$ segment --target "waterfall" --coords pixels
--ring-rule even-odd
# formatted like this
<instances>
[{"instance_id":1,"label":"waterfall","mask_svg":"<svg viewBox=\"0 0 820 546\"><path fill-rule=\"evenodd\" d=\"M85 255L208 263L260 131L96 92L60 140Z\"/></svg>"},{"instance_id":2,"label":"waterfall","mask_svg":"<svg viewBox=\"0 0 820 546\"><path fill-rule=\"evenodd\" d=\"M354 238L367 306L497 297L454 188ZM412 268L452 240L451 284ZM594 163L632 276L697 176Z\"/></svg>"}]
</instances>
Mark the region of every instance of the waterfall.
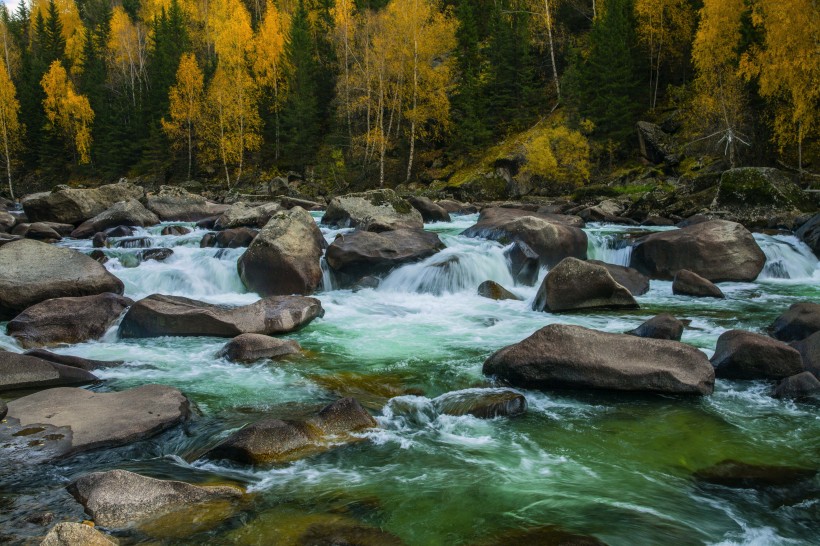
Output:
<instances>
[{"instance_id":1,"label":"waterfall","mask_svg":"<svg viewBox=\"0 0 820 546\"><path fill-rule=\"evenodd\" d=\"M629 266L629 264L633 248L629 240L625 238L623 232L608 233L593 231L587 231L588 239L588 259L593 260L597 260L612 264L624 266Z\"/></svg>"},{"instance_id":2,"label":"waterfall","mask_svg":"<svg viewBox=\"0 0 820 546\"><path fill-rule=\"evenodd\" d=\"M758 279L810 279L820 273L818 266L818 260L809 247L793 235L770 235L755 233L754 238L766 256L766 264Z\"/></svg>"},{"instance_id":3,"label":"waterfall","mask_svg":"<svg viewBox=\"0 0 820 546\"><path fill-rule=\"evenodd\" d=\"M336 289L336 282L335 284L333 273L328 265L325 257L323 256L320 260L320 264L322 272L322 291L327 292L332 291Z\"/></svg>"}]
</instances>

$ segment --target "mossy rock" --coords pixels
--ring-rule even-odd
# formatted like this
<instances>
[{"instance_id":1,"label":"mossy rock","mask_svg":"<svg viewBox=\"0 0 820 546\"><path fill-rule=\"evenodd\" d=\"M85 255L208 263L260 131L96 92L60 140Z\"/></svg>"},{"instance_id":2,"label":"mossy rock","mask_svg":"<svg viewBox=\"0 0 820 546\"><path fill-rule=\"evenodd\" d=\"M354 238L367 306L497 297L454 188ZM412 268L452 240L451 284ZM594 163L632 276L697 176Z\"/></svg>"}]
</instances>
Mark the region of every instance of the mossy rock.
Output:
<instances>
[{"instance_id":1,"label":"mossy rock","mask_svg":"<svg viewBox=\"0 0 820 546\"><path fill-rule=\"evenodd\" d=\"M503 178L494 174L484 176L480 175L470 179L461 184L458 189L463 199L474 200L500 200L504 199L508 196L507 181Z\"/></svg>"},{"instance_id":2,"label":"mossy rock","mask_svg":"<svg viewBox=\"0 0 820 546\"><path fill-rule=\"evenodd\" d=\"M601 197L616 197L620 195L619 191L612 187L603 185L589 185L577 189L573 194L573 200L581 202L590 199Z\"/></svg>"},{"instance_id":3,"label":"mossy rock","mask_svg":"<svg viewBox=\"0 0 820 546\"><path fill-rule=\"evenodd\" d=\"M720 206L765 207L794 207L803 210L811 208L804 193L783 171L772 168L746 167L727 170L721 175L717 200Z\"/></svg>"}]
</instances>

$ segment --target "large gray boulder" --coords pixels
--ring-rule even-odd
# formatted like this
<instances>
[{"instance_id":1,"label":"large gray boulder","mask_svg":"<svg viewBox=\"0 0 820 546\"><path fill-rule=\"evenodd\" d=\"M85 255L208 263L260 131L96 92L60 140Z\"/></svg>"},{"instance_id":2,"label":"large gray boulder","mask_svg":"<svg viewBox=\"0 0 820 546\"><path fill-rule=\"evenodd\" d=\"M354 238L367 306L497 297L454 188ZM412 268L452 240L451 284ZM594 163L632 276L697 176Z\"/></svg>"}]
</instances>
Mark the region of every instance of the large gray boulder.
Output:
<instances>
[{"instance_id":1,"label":"large gray boulder","mask_svg":"<svg viewBox=\"0 0 820 546\"><path fill-rule=\"evenodd\" d=\"M795 342L789 344L801 354L804 369L811 372L820 379L820 332L816 332L805 339Z\"/></svg>"},{"instance_id":2,"label":"large gray boulder","mask_svg":"<svg viewBox=\"0 0 820 546\"><path fill-rule=\"evenodd\" d=\"M128 183L119 183L102 186L94 189L73 189L69 188L57 189L51 192L37 193L26 196L20 201L30 222L39 222L48 221L75 225L85 221L103 212L117 202L133 199L141 199L144 195L144 188Z\"/></svg>"},{"instance_id":3,"label":"large gray boulder","mask_svg":"<svg viewBox=\"0 0 820 546\"><path fill-rule=\"evenodd\" d=\"M310 214L300 207L276 213L259 233L237 263L240 277L247 288L263 296L296 294L307 295L312 294L322 283L322 273L320 261L325 242L321 232Z\"/></svg>"},{"instance_id":4,"label":"large gray boulder","mask_svg":"<svg viewBox=\"0 0 820 546\"><path fill-rule=\"evenodd\" d=\"M399 229L423 229L423 216L407 202L390 189L380 189L334 197L329 204L325 214L322 219L323 224L340 227L353 227L365 231L381 232Z\"/></svg>"},{"instance_id":5,"label":"large gray boulder","mask_svg":"<svg viewBox=\"0 0 820 546\"><path fill-rule=\"evenodd\" d=\"M747 282L755 280L764 267L765 255L755 241L751 233L740 224L719 220L711 220L676 230L653 233L638 240L634 247L631 257L630 266L653 278L671 280L677 272L683 269L691 271L712 282L743 281Z\"/></svg>"},{"instance_id":6,"label":"large gray boulder","mask_svg":"<svg viewBox=\"0 0 820 546\"><path fill-rule=\"evenodd\" d=\"M31 356L0 350L0 392L23 389L40 389L58 386L87 384L97 381L97 377L85 370L55 363Z\"/></svg>"},{"instance_id":7,"label":"large gray boulder","mask_svg":"<svg viewBox=\"0 0 820 546\"><path fill-rule=\"evenodd\" d=\"M7 417L18 421L20 427L39 425L68 428L70 433L60 447L58 455L63 456L98 448L123 445L155 435L189 418L190 408L188 399L177 389L162 385L147 385L119 392L103 393L68 387L53 388L17 399L8 404L9 412Z\"/></svg>"},{"instance_id":8,"label":"large gray boulder","mask_svg":"<svg viewBox=\"0 0 820 546\"><path fill-rule=\"evenodd\" d=\"M340 277L347 280L344 284L352 283L365 276L383 274L403 264L419 261L435 254L445 247L437 234L421 230L399 229L399 230L377 233L362 231L339 235L328 248L325 256L329 267Z\"/></svg>"},{"instance_id":9,"label":"large gray boulder","mask_svg":"<svg viewBox=\"0 0 820 546\"><path fill-rule=\"evenodd\" d=\"M495 376L519 387L574 389L602 389L606 390L698 395L710 395L714 386L714 370L705 355L696 348L674 341L643 338L622 334L605 333L577 326L554 324L542 328L523 341L500 350L486 360L482 369L485 374Z\"/></svg>"},{"instance_id":10,"label":"large gray boulder","mask_svg":"<svg viewBox=\"0 0 820 546\"><path fill-rule=\"evenodd\" d=\"M123 283L92 258L74 250L63 248L32 240L19 240L0 246L0 320L9 319L31 306L51 298L87 296L109 292L122 295L124 288Z\"/></svg>"},{"instance_id":11,"label":"large gray boulder","mask_svg":"<svg viewBox=\"0 0 820 546\"><path fill-rule=\"evenodd\" d=\"M574 258L566 258L549 271L542 284L533 303L533 309L537 311L558 312L575 311L589 309L637 309L639 305L627 289L615 281L606 268Z\"/></svg>"},{"instance_id":12,"label":"large gray boulder","mask_svg":"<svg viewBox=\"0 0 820 546\"><path fill-rule=\"evenodd\" d=\"M414 196L407 199L411 206L417 210L422 215L423 221L428 223L435 222L450 222L451 220L450 216L447 210L435 203L427 197L416 197Z\"/></svg>"},{"instance_id":13,"label":"large gray boulder","mask_svg":"<svg viewBox=\"0 0 820 546\"><path fill-rule=\"evenodd\" d=\"M588 263L604 267L610 274L617 283L627 288L633 296L639 296L647 293L650 288L650 280L648 276L633 268L612 264L597 260L588 260Z\"/></svg>"},{"instance_id":14,"label":"large gray boulder","mask_svg":"<svg viewBox=\"0 0 820 546\"><path fill-rule=\"evenodd\" d=\"M722 299L726 297L718 287L708 280L691 271L683 269L677 272L674 277L672 287L673 294L695 297L706 297Z\"/></svg>"},{"instance_id":15,"label":"large gray boulder","mask_svg":"<svg viewBox=\"0 0 820 546\"><path fill-rule=\"evenodd\" d=\"M643 157L653 163L658 164L666 162L672 164L676 164L680 162L680 157L676 154L677 150L677 146L673 138L669 135L659 126L653 123L642 121L636 123L639 140L640 152Z\"/></svg>"},{"instance_id":16,"label":"large gray boulder","mask_svg":"<svg viewBox=\"0 0 820 546\"><path fill-rule=\"evenodd\" d=\"M253 205L243 202L239 202L234 204L217 219L214 226L215 229L220 230L241 227L264 227L275 214L284 208L278 203L269 203Z\"/></svg>"},{"instance_id":17,"label":"large gray boulder","mask_svg":"<svg viewBox=\"0 0 820 546\"><path fill-rule=\"evenodd\" d=\"M155 225L159 223L159 217L147 209L138 200L132 199L114 204L103 212L84 222L70 233L72 238L88 238L109 228L120 226L146 227Z\"/></svg>"},{"instance_id":18,"label":"large gray boulder","mask_svg":"<svg viewBox=\"0 0 820 546\"><path fill-rule=\"evenodd\" d=\"M792 304L787 311L777 318L769 328L769 333L774 337L779 340L787 342L803 340L820 330L820 304L814 303L807 302Z\"/></svg>"},{"instance_id":19,"label":"large gray boulder","mask_svg":"<svg viewBox=\"0 0 820 546\"><path fill-rule=\"evenodd\" d=\"M714 355L711 360L717 377L729 379L783 379L804 371L800 353L795 349L784 343L763 335L740 330L729 330L721 335L718 339Z\"/></svg>"},{"instance_id":20,"label":"large gray boulder","mask_svg":"<svg viewBox=\"0 0 820 546\"><path fill-rule=\"evenodd\" d=\"M34 223L19 223L12 229L11 234L30 239L51 243L60 241L64 236L55 228L62 225L50 222L36 222Z\"/></svg>"},{"instance_id":21,"label":"large gray boulder","mask_svg":"<svg viewBox=\"0 0 820 546\"><path fill-rule=\"evenodd\" d=\"M69 485L66 490L83 506L96 524L104 527L121 528L214 501L225 500L237 500L243 496L244 491L238 487L228 486L198 486L179 481L155 479L124 470L113 470L105 472L96 472L85 475Z\"/></svg>"},{"instance_id":22,"label":"large gray boulder","mask_svg":"<svg viewBox=\"0 0 820 546\"><path fill-rule=\"evenodd\" d=\"M63 522L56 525L51 529L40 544L40 546L116 546L118 543L113 541L90 525L71 522Z\"/></svg>"},{"instance_id":23,"label":"large gray boulder","mask_svg":"<svg viewBox=\"0 0 820 546\"><path fill-rule=\"evenodd\" d=\"M111 292L92 296L59 298L50 299L29 307L10 321L7 327L7 333L16 339L23 348L39 347L65 343L72 344L99 338L114 324L128 307L133 304L133 300Z\"/></svg>"},{"instance_id":24,"label":"large gray boulder","mask_svg":"<svg viewBox=\"0 0 820 546\"><path fill-rule=\"evenodd\" d=\"M804 223L795 233L795 235L805 242L812 250L815 255L816 256L820 257L820 213L814 215L811 219Z\"/></svg>"},{"instance_id":25,"label":"large gray boulder","mask_svg":"<svg viewBox=\"0 0 820 546\"><path fill-rule=\"evenodd\" d=\"M221 205L207 201L205 198L188 192L182 188L171 186L162 186L157 194L148 195L145 200L146 208L155 214L163 221L175 221L196 222L210 217L222 215L230 207L226 205Z\"/></svg>"},{"instance_id":26,"label":"large gray boulder","mask_svg":"<svg viewBox=\"0 0 820 546\"><path fill-rule=\"evenodd\" d=\"M143 338L167 336L195 336L234 337L244 333L253 333L269 335L287 333L303 327L325 313L318 299L296 296L280 296L264 298L252 304L235 307L210 304L182 297L155 294L136 302L125 315L120 325L119 333L122 338Z\"/></svg>"},{"instance_id":27,"label":"large gray boulder","mask_svg":"<svg viewBox=\"0 0 820 546\"><path fill-rule=\"evenodd\" d=\"M297 341L276 338L260 334L247 333L235 337L222 348L217 356L223 357L236 362L251 363L263 359L276 359L301 352L301 347Z\"/></svg>"},{"instance_id":28,"label":"large gray boulder","mask_svg":"<svg viewBox=\"0 0 820 546\"><path fill-rule=\"evenodd\" d=\"M808 370L785 379L778 384L773 393L774 398L791 399L799 399L816 395L820 395L820 382L816 376Z\"/></svg>"},{"instance_id":29,"label":"large gray boulder","mask_svg":"<svg viewBox=\"0 0 820 546\"><path fill-rule=\"evenodd\" d=\"M467 237L478 237L497 241L503 244L522 242L538 255L541 265L551 267L568 257L587 259L587 234L580 229L584 222L578 217L550 214L543 214L515 209L499 208L483 209L477 223L461 234Z\"/></svg>"}]
</instances>

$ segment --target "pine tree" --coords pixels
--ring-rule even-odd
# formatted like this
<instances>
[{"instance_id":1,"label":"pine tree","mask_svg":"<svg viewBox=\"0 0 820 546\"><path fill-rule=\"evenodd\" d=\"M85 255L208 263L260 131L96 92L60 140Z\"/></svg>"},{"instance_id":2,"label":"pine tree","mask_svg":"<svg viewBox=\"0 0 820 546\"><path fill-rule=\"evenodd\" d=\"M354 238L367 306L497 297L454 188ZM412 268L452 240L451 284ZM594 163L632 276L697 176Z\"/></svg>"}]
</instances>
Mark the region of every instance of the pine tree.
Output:
<instances>
[{"instance_id":1,"label":"pine tree","mask_svg":"<svg viewBox=\"0 0 820 546\"><path fill-rule=\"evenodd\" d=\"M453 116L456 129L453 143L456 147L471 150L488 142L492 135L487 115L487 107L482 80L482 52L475 4L474 0L458 0L455 13L460 23L456 34L457 42L457 66L460 74L460 78L453 101Z\"/></svg>"}]
</instances>

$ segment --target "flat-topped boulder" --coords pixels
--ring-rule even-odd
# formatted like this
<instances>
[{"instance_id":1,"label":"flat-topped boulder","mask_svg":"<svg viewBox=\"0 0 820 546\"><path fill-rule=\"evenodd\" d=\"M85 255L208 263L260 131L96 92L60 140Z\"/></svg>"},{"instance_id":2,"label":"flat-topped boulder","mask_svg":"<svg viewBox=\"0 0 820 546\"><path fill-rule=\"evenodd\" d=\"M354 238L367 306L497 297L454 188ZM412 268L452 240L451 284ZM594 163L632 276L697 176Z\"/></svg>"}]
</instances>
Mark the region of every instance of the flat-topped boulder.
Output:
<instances>
[{"instance_id":1,"label":"flat-topped boulder","mask_svg":"<svg viewBox=\"0 0 820 546\"><path fill-rule=\"evenodd\" d=\"M158 193L146 196L145 207L155 214L163 221L173 221L196 222L210 217L219 216L228 210L229 206L209 202L204 197L190 193L182 188L171 186L162 186Z\"/></svg>"},{"instance_id":2,"label":"flat-topped boulder","mask_svg":"<svg viewBox=\"0 0 820 546\"><path fill-rule=\"evenodd\" d=\"M144 207L140 201L132 199L116 203L103 212L84 222L70 233L72 238L86 238L91 237L96 233L119 226L142 227L152 226L159 223L159 217Z\"/></svg>"},{"instance_id":3,"label":"flat-topped boulder","mask_svg":"<svg viewBox=\"0 0 820 546\"><path fill-rule=\"evenodd\" d=\"M510 389L496 388L488 389L468 389L446 393L436 398L432 402L435 408L442 414L457 416L469 415L479 418L511 417L523 414L527 411L527 400L521 393Z\"/></svg>"},{"instance_id":4,"label":"flat-topped boulder","mask_svg":"<svg viewBox=\"0 0 820 546\"><path fill-rule=\"evenodd\" d=\"M323 224L339 227L353 227L365 231L381 232L399 229L423 229L423 216L407 202L390 189L380 189L335 197L331 200L322 219Z\"/></svg>"},{"instance_id":5,"label":"flat-topped boulder","mask_svg":"<svg viewBox=\"0 0 820 546\"><path fill-rule=\"evenodd\" d=\"M223 230L215 234L211 233L206 234L203 238L200 245L202 247L231 248L245 248L249 247L258 234L257 230L246 227L239 227Z\"/></svg>"},{"instance_id":6,"label":"flat-topped boulder","mask_svg":"<svg viewBox=\"0 0 820 546\"><path fill-rule=\"evenodd\" d=\"M7 333L18 341L23 348L40 347L61 344L73 344L101 338L122 314L134 302L129 298L110 292L91 296L59 298L49 299L29 307L8 323Z\"/></svg>"},{"instance_id":7,"label":"flat-topped boulder","mask_svg":"<svg viewBox=\"0 0 820 546\"><path fill-rule=\"evenodd\" d=\"M125 361L104 361L84 358L71 355L58 354L44 349L34 349L25 352L24 355L33 357L50 362L88 371L92 371L103 368L117 367L123 365Z\"/></svg>"},{"instance_id":8,"label":"flat-topped boulder","mask_svg":"<svg viewBox=\"0 0 820 546\"><path fill-rule=\"evenodd\" d=\"M435 203L430 199L426 197L420 197L412 196L407 199L411 206L417 210L422 215L423 221L428 223L437 222L450 222L451 220L450 216L447 210Z\"/></svg>"},{"instance_id":9,"label":"flat-topped boulder","mask_svg":"<svg viewBox=\"0 0 820 546\"><path fill-rule=\"evenodd\" d=\"M694 297L705 297L722 299L726 297L719 287L703 277L691 271L683 269L677 272L674 277L672 287L673 294Z\"/></svg>"},{"instance_id":10,"label":"flat-topped boulder","mask_svg":"<svg viewBox=\"0 0 820 546\"><path fill-rule=\"evenodd\" d=\"M8 404L9 412L7 418L14 418L20 427L39 425L69 428L70 432L57 455L64 456L97 448L119 446L155 435L189 418L190 408L188 399L177 389L162 385L146 385L124 391L109 393L94 392L78 388L62 387L49 389L14 400Z\"/></svg>"},{"instance_id":11,"label":"flat-topped boulder","mask_svg":"<svg viewBox=\"0 0 820 546\"><path fill-rule=\"evenodd\" d=\"M98 378L85 370L48 361L31 356L0 350L0 392L24 389L39 389L69 385L81 385L96 382Z\"/></svg>"},{"instance_id":12,"label":"flat-topped boulder","mask_svg":"<svg viewBox=\"0 0 820 546\"><path fill-rule=\"evenodd\" d=\"M90 525L71 522L63 522L56 525L51 529L40 544L40 546L115 546L118 544Z\"/></svg>"},{"instance_id":13,"label":"flat-topped boulder","mask_svg":"<svg viewBox=\"0 0 820 546\"><path fill-rule=\"evenodd\" d=\"M26 196L20 201L30 222L49 221L75 225L85 221L103 212L117 202L135 199L141 199L144 195L144 188L128 183L115 183L91 189L76 189L61 187L50 192L37 193Z\"/></svg>"},{"instance_id":14,"label":"flat-topped boulder","mask_svg":"<svg viewBox=\"0 0 820 546\"><path fill-rule=\"evenodd\" d=\"M610 274L617 283L627 288L633 296L639 296L647 293L650 288L650 280L648 276L633 268L604 262L597 260L588 260L588 263L604 267Z\"/></svg>"},{"instance_id":15,"label":"flat-topped boulder","mask_svg":"<svg viewBox=\"0 0 820 546\"><path fill-rule=\"evenodd\" d=\"M806 302L791 305L788 310L777 318L768 328L770 335L779 340L787 342L802 340L820 331L820 304L816 303Z\"/></svg>"},{"instance_id":16,"label":"flat-topped boulder","mask_svg":"<svg viewBox=\"0 0 820 546\"><path fill-rule=\"evenodd\" d=\"M548 272L532 304L535 311L562 312L590 309L637 309L639 305L627 289L616 282L605 267L573 258L566 258Z\"/></svg>"},{"instance_id":17,"label":"flat-topped boulder","mask_svg":"<svg viewBox=\"0 0 820 546\"><path fill-rule=\"evenodd\" d=\"M12 230L10 234L29 239L40 241L48 243L54 243L60 241L63 237L50 223L44 222L37 222L33 223L18 223Z\"/></svg>"},{"instance_id":18,"label":"flat-topped boulder","mask_svg":"<svg viewBox=\"0 0 820 546\"><path fill-rule=\"evenodd\" d=\"M287 333L303 327L324 314L320 301L314 298L295 296L277 296L264 298L252 304L235 307L211 304L182 297L155 294L136 302L125 315L118 331L123 338L142 338L168 336L195 336L234 337L246 333L252 333L269 335Z\"/></svg>"},{"instance_id":19,"label":"flat-topped boulder","mask_svg":"<svg viewBox=\"0 0 820 546\"><path fill-rule=\"evenodd\" d=\"M671 280L679 270L687 269L712 282L725 282L732 281L747 282L755 280L765 265L765 255L750 232L740 224L721 220L709 220L675 230L654 233L640 238L634 246L630 261L630 266L653 278Z\"/></svg>"},{"instance_id":20,"label":"flat-topped boulder","mask_svg":"<svg viewBox=\"0 0 820 546\"><path fill-rule=\"evenodd\" d=\"M625 333L639 337L680 341L684 328L684 323L668 313L662 313L642 323L638 328Z\"/></svg>"},{"instance_id":21,"label":"flat-topped boulder","mask_svg":"<svg viewBox=\"0 0 820 546\"><path fill-rule=\"evenodd\" d=\"M88 296L109 292L116 294L123 294L124 284L100 264L86 255L71 249L58 247L37 241L23 239L0 246L0 320L12 318L29 307L51 298Z\"/></svg>"},{"instance_id":22,"label":"flat-topped boulder","mask_svg":"<svg viewBox=\"0 0 820 546\"><path fill-rule=\"evenodd\" d=\"M269 221L273 215L282 210L283 207L278 203L269 203L253 205L243 202L239 202L230 206L214 223L214 229L221 230L242 227L255 227L260 228L265 226Z\"/></svg>"},{"instance_id":23,"label":"flat-topped boulder","mask_svg":"<svg viewBox=\"0 0 820 546\"><path fill-rule=\"evenodd\" d=\"M714 370L704 353L693 347L676 341L645 338L597 331L578 326L554 324L542 328L523 341L499 350L485 361L483 371L513 385L528 388L559 389L587 389L695 395L710 395L714 386Z\"/></svg>"},{"instance_id":24,"label":"flat-topped boulder","mask_svg":"<svg viewBox=\"0 0 820 546\"><path fill-rule=\"evenodd\" d=\"M152 478L124 470L112 470L105 472L94 472L81 477L67 487L68 492L83 506L87 514L100 526L114 528L123 528L179 511L221 500L237 501L244 495L243 489L233 486L199 486L180 481L164 480Z\"/></svg>"},{"instance_id":25,"label":"flat-topped boulder","mask_svg":"<svg viewBox=\"0 0 820 546\"><path fill-rule=\"evenodd\" d=\"M263 359L276 359L301 352L301 347L297 341L276 338L260 334L247 333L235 337L222 348L217 356L223 357L236 362L250 363Z\"/></svg>"},{"instance_id":26,"label":"flat-topped boulder","mask_svg":"<svg viewBox=\"0 0 820 546\"><path fill-rule=\"evenodd\" d=\"M717 377L729 379L783 379L804 371L801 355L797 350L782 342L763 335L741 330L730 330L722 334L718 339L714 355L711 360Z\"/></svg>"}]
</instances>

